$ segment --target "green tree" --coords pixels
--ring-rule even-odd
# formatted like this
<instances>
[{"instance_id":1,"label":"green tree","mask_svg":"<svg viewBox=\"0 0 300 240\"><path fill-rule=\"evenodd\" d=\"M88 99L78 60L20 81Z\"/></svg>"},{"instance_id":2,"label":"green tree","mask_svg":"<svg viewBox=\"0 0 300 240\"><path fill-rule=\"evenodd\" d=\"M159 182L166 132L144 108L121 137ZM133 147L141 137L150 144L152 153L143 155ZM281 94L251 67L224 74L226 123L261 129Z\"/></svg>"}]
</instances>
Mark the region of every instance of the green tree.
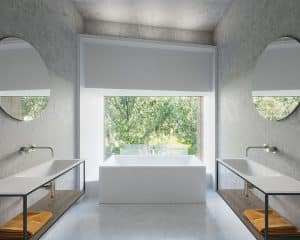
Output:
<instances>
[{"instance_id":1,"label":"green tree","mask_svg":"<svg viewBox=\"0 0 300 240\"><path fill-rule=\"evenodd\" d=\"M198 97L105 97L105 136L106 156L109 156L111 153L118 154L121 147L125 144L145 144L149 145L164 144L168 144L173 143L186 145L190 154L197 154L197 116L200 98Z\"/></svg>"},{"instance_id":2,"label":"green tree","mask_svg":"<svg viewBox=\"0 0 300 240\"><path fill-rule=\"evenodd\" d=\"M21 97L22 115L23 116L25 120L32 120L38 117L39 117L42 112L47 107L48 103L48 97L42 97L44 96L38 97L39 96L35 97L36 96L32 97Z\"/></svg>"},{"instance_id":3,"label":"green tree","mask_svg":"<svg viewBox=\"0 0 300 240\"><path fill-rule=\"evenodd\" d=\"M253 101L258 112L265 118L269 120L281 120L287 117L296 109L300 102L300 97L284 96L255 96L257 97L253 97Z\"/></svg>"}]
</instances>

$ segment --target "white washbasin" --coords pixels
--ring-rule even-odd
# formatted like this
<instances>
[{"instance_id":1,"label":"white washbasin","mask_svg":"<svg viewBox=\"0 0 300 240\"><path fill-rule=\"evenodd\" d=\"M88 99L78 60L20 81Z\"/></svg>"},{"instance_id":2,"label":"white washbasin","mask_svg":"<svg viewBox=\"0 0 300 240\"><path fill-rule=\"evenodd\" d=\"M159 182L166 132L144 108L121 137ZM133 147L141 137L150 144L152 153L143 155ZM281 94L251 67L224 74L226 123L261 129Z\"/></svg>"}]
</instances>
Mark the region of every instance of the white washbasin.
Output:
<instances>
[{"instance_id":1,"label":"white washbasin","mask_svg":"<svg viewBox=\"0 0 300 240\"><path fill-rule=\"evenodd\" d=\"M0 180L0 195L4 196L5 195L11 196L12 195L18 195L16 196L26 195L46 184L75 167L83 163L85 160L75 159L70 160L51 160L43 162L40 164L11 176L1 179Z\"/></svg>"},{"instance_id":2,"label":"white washbasin","mask_svg":"<svg viewBox=\"0 0 300 240\"><path fill-rule=\"evenodd\" d=\"M14 177L31 177L29 178L36 177L53 177L58 175L64 172L77 165L82 160L50 160L36 166L15 174Z\"/></svg>"},{"instance_id":3,"label":"white washbasin","mask_svg":"<svg viewBox=\"0 0 300 240\"><path fill-rule=\"evenodd\" d=\"M281 176L283 175L278 172L273 170L263 165L247 159L223 159L219 161L221 162L226 166L232 170L240 175L251 176Z\"/></svg>"},{"instance_id":4,"label":"white washbasin","mask_svg":"<svg viewBox=\"0 0 300 240\"><path fill-rule=\"evenodd\" d=\"M266 194L279 194L277 193L286 194L300 194L300 181L280 173L254 161L250 159L236 158L228 158L226 159L218 159L217 161L222 165L226 167L260 190Z\"/></svg>"}]
</instances>

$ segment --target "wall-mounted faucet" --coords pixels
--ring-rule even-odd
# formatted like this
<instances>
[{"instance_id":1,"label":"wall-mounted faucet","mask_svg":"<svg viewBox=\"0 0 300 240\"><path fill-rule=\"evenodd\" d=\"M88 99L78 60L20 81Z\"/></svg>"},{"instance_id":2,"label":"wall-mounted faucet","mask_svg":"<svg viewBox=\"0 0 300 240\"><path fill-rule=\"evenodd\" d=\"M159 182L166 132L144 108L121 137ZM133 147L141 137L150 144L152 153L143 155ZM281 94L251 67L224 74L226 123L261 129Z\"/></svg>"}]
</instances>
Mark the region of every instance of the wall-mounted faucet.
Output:
<instances>
[{"instance_id":1,"label":"wall-mounted faucet","mask_svg":"<svg viewBox=\"0 0 300 240\"><path fill-rule=\"evenodd\" d=\"M50 150L51 154L51 157L54 158L54 149L51 147L38 146L34 145L29 145L28 147L22 146L24 147L21 147L19 151L21 152L28 153L35 151L36 149L49 150Z\"/></svg>"},{"instance_id":2,"label":"wall-mounted faucet","mask_svg":"<svg viewBox=\"0 0 300 240\"><path fill-rule=\"evenodd\" d=\"M25 153L29 153L35 151L37 149L46 150L50 150L52 159L54 158L54 149L51 147L37 146L33 144L28 146L27 147L23 146L19 149L20 152ZM54 199L55 193L55 182L53 181L46 185L42 187L50 190L50 195L51 199Z\"/></svg>"},{"instance_id":3,"label":"wall-mounted faucet","mask_svg":"<svg viewBox=\"0 0 300 240\"><path fill-rule=\"evenodd\" d=\"M264 151L269 152L274 154L278 153L279 150L278 149L276 146L271 146L267 144L262 145L264 146L249 146L246 148L246 152L245 154L247 158L249 154L249 150L254 149L263 149Z\"/></svg>"}]
</instances>

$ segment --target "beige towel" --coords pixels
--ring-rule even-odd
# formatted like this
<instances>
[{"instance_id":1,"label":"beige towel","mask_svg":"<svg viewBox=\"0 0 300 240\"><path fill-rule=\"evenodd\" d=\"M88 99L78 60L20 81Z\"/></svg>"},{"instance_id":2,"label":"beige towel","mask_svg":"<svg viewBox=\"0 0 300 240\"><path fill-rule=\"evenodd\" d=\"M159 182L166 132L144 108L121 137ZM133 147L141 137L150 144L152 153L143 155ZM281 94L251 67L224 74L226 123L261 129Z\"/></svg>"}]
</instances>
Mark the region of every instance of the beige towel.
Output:
<instances>
[{"instance_id":1,"label":"beige towel","mask_svg":"<svg viewBox=\"0 0 300 240\"><path fill-rule=\"evenodd\" d=\"M23 214L21 213L11 220L6 224L2 227L0 229L0 239L22 239L23 235ZM27 217L27 232L29 237L33 236L36 233L51 219L53 215L51 212L45 211L41 211L39 212L28 212Z\"/></svg>"},{"instance_id":2,"label":"beige towel","mask_svg":"<svg viewBox=\"0 0 300 240\"><path fill-rule=\"evenodd\" d=\"M273 210L269 210L269 234L275 236L283 235L292 236L300 236L300 232L298 231L296 226L295 226L286 219ZM265 211L260 209L248 209L243 212L243 215L246 217L256 230L262 234L264 234L265 230Z\"/></svg>"}]
</instances>

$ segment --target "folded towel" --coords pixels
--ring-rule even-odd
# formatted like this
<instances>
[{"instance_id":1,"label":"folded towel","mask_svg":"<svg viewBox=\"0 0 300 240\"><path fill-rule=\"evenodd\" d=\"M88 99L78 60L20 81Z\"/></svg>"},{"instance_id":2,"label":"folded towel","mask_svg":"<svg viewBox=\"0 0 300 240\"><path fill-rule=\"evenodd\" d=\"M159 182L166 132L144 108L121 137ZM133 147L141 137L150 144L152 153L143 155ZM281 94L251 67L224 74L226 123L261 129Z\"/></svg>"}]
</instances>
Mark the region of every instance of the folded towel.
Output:
<instances>
[{"instance_id":1,"label":"folded towel","mask_svg":"<svg viewBox=\"0 0 300 240\"><path fill-rule=\"evenodd\" d=\"M278 214L277 212L273 210L269 210L269 234L275 236L281 235L294 236L300 236L300 232L298 230L296 226L295 226L286 219ZM264 234L265 230L265 211L263 210L258 209L256 210L254 209L244 210L243 215L246 217L256 230L262 234Z\"/></svg>"},{"instance_id":2,"label":"folded towel","mask_svg":"<svg viewBox=\"0 0 300 240\"><path fill-rule=\"evenodd\" d=\"M0 240L5 239L22 239L23 233L23 214L21 213L11 220L6 224L2 227L0 229ZM51 219L53 215L51 212L45 211L41 211L39 212L28 212L27 215L27 232L29 237L33 236L36 233Z\"/></svg>"}]
</instances>

